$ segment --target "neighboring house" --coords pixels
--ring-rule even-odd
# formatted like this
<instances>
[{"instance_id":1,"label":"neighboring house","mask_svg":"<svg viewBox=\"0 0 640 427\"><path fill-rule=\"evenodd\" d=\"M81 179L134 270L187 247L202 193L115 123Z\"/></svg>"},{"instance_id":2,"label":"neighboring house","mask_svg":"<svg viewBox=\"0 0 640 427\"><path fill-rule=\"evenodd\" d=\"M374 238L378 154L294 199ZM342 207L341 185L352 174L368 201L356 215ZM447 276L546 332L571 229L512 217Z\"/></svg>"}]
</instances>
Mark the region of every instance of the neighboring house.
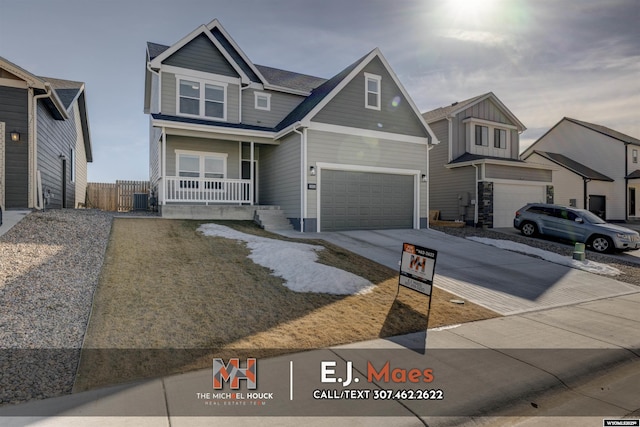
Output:
<instances>
[{"instance_id":1,"label":"neighboring house","mask_svg":"<svg viewBox=\"0 0 640 427\"><path fill-rule=\"evenodd\" d=\"M93 161L86 107L84 83L36 76L0 56L0 205L3 209L22 208L73 208L85 203L87 176L87 162Z\"/></svg>"},{"instance_id":2,"label":"neighboring house","mask_svg":"<svg viewBox=\"0 0 640 427\"><path fill-rule=\"evenodd\" d=\"M253 64L218 21L198 28L172 46L147 43L145 112L150 114L150 180L157 194L162 215L166 217L201 218L240 218L243 211L251 214L264 206L278 206L295 229L303 231L390 228L418 228L427 226L428 208L427 160L429 146L437 141L379 49L373 50L328 80L274 68Z\"/></svg>"},{"instance_id":3,"label":"neighboring house","mask_svg":"<svg viewBox=\"0 0 640 427\"><path fill-rule=\"evenodd\" d=\"M638 158L640 147L640 140L603 126L565 117L541 137L522 154L521 158L528 162L554 166L559 169L554 175L555 200L559 204L587 209L601 216L606 220L619 221L630 219L640 219L640 164Z\"/></svg>"},{"instance_id":4,"label":"neighboring house","mask_svg":"<svg viewBox=\"0 0 640 427\"><path fill-rule=\"evenodd\" d=\"M516 210L530 202L553 202L552 171L549 167L525 163L519 159L519 136L526 128L515 116L492 92L427 112L422 115L441 143L431 150L429 160L430 179L429 203L430 209L440 211L440 218L447 220L460 220L472 225L487 227L512 227Z\"/></svg>"}]
</instances>

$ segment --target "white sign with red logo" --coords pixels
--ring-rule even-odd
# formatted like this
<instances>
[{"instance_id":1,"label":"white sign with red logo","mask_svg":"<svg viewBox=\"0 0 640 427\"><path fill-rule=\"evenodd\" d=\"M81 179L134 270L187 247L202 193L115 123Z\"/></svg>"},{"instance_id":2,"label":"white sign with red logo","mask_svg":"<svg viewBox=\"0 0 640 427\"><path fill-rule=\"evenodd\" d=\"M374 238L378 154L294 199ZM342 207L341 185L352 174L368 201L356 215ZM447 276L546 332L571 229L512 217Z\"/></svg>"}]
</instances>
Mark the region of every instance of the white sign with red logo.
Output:
<instances>
[{"instance_id":1,"label":"white sign with red logo","mask_svg":"<svg viewBox=\"0 0 640 427\"><path fill-rule=\"evenodd\" d=\"M430 296L431 294L434 274L437 255L437 251L412 244L404 243L401 261L399 284L419 292Z\"/></svg>"}]
</instances>

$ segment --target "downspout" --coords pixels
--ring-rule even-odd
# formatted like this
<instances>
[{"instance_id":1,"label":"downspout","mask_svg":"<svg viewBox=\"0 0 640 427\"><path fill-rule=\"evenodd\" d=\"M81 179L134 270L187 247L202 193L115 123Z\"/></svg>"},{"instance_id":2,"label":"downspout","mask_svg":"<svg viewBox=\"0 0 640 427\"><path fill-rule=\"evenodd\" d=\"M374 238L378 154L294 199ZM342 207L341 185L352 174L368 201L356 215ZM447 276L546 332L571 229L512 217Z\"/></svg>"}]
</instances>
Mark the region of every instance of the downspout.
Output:
<instances>
[{"instance_id":1,"label":"downspout","mask_svg":"<svg viewBox=\"0 0 640 427\"><path fill-rule=\"evenodd\" d=\"M52 93L50 83L48 82L43 82L47 91L43 94L33 96L33 118L32 122L33 130L32 128L33 142L32 146L33 148L33 170L29 177L31 180L33 174L38 172L37 149L37 118L38 100L43 98L50 97ZM34 205L37 210L44 210L44 202L38 188L37 179L34 179L36 197Z\"/></svg>"},{"instance_id":2,"label":"downspout","mask_svg":"<svg viewBox=\"0 0 640 427\"><path fill-rule=\"evenodd\" d=\"M296 129L301 126L301 122L296 122L292 127L293 132L300 135L300 143L301 141L300 149L301 153L300 154L301 182L300 215L300 232L303 233L304 231L304 208L306 204L306 170L305 165L306 161L305 148L305 134Z\"/></svg>"},{"instance_id":3,"label":"downspout","mask_svg":"<svg viewBox=\"0 0 640 427\"><path fill-rule=\"evenodd\" d=\"M625 175L624 173L625 180L625 191L624 189L625 197L625 201L624 205L625 213L625 222L627 222L629 218L629 179L627 178L629 174L628 169L628 147L629 143L625 142L624 141L625 159Z\"/></svg>"},{"instance_id":4,"label":"downspout","mask_svg":"<svg viewBox=\"0 0 640 427\"><path fill-rule=\"evenodd\" d=\"M160 73L153 70L150 65L150 62L147 62L147 69L150 73L155 74L158 78L158 99L157 112L161 112L161 107L160 109L161 103L161 90L162 84L160 76Z\"/></svg>"},{"instance_id":5,"label":"downspout","mask_svg":"<svg viewBox=\"0 0 640 427\"><path fill-rule=\"evenodd\" d=\"M247 84L249 85L243 87L241 82L239 89L239 123L242 123L242 99L243 91L249 88L251 84Z\"/></svg>"}]
</instances>

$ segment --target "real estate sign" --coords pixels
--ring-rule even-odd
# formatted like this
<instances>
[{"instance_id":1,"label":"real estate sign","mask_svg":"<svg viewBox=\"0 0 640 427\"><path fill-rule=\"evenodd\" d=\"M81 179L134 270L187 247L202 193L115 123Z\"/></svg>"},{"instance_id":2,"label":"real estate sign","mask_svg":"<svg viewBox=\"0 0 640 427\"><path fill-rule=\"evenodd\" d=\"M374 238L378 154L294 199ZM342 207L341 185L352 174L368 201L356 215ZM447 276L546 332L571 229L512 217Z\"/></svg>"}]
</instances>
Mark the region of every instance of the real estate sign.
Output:
<instances>
[{"instance_id":1,"label":"real estate sign","mask_svg":"<svg viewBox=\"0 0 640 427\"><path fill-rule=\"evenodd\" d=\"M404 243L401 261L399 284L419 292L431 296L433 279L437 255L437 251L408 243Z\"/></svg>"}]
</instances>

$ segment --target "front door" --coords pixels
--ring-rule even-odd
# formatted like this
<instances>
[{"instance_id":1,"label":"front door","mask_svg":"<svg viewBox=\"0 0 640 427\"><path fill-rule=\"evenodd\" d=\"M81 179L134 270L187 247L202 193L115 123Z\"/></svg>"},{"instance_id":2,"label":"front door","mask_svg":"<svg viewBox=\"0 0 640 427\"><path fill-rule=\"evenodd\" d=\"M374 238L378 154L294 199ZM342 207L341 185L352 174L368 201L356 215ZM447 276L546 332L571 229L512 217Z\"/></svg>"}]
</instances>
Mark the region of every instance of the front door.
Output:
<instances>
[{"instance_id":1,"label":"front door","mask_svg":"<svg viewBox=\"0 0 640 427\"><path fill-rule=\"evenodd\" d=\"M589 206L588 210L597 215L603 219L606 219L606 197L599 195L589 195Z\"/></svg>"}]
</instances>

